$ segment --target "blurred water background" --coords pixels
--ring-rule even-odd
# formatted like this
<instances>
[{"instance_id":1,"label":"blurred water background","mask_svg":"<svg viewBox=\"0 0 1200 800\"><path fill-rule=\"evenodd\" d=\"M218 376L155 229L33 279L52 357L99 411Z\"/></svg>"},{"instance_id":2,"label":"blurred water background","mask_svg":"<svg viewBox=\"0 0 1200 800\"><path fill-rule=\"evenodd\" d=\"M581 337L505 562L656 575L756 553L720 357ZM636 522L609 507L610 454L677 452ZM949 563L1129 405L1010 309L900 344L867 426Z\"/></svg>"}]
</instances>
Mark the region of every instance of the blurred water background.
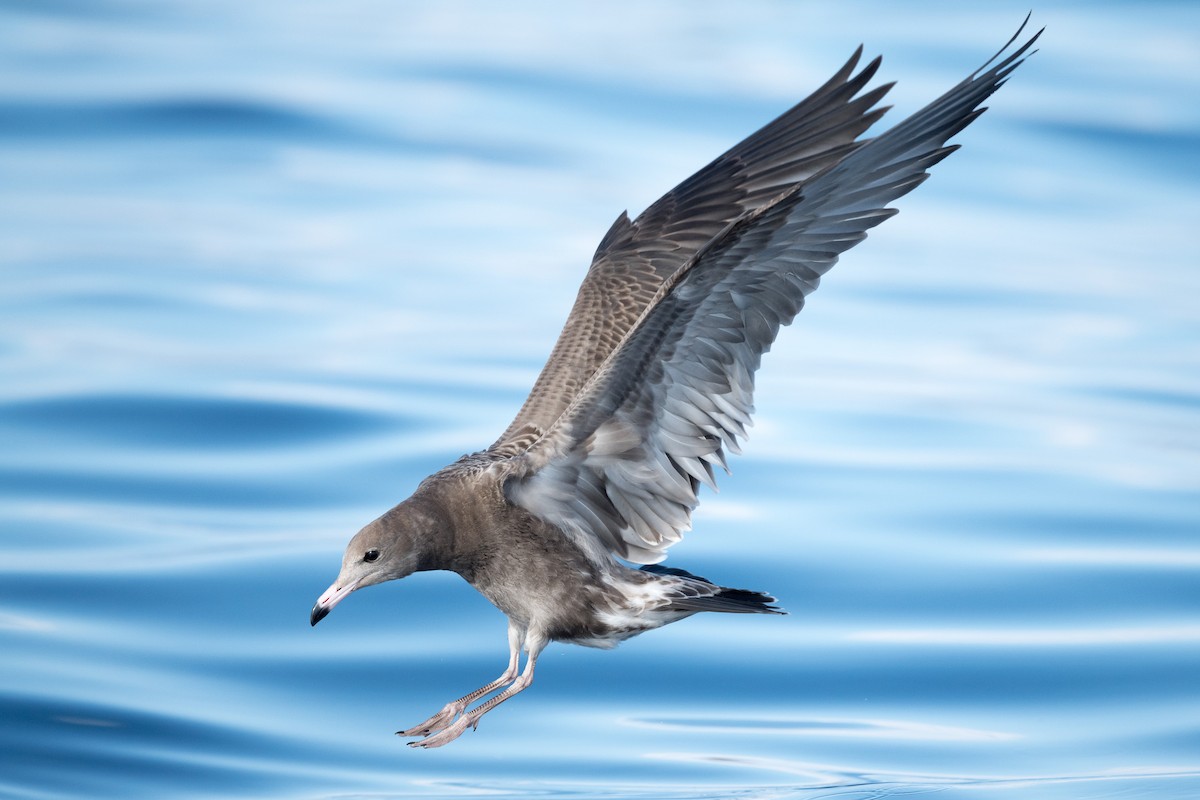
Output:
<instances>
[{"instance_id":1,"label":"blurred water background","mask_svg":"<svg viewBox=\"0 0 1200 800\"><path fill-rule=\"evenodd\" d=\"M344 540L438 467L491 441L516 411L551 345L600 236L624 207L633 213L832 75L860 42L885 58L880 80L896 80L890 125L957 82L1009 38L1028 8L1014 3L615 2L605 4L252 0L8 0L0 3L0 790L4 798L424 797L675 798L1191 798L1200 796L1200 325L1196 222L1200 212L1200 6L1178 2L1050 2L1034 9L1043 49L1018 71L931 179L838 266L764 363L750 445L668 562L731 585L773 591L792 614L785 618L698 617L603 652L555 644L543 655L535 687L448 748L416 753L391 734L500 672L507 653L503 617L453 574L424 574L358 594L313 630L308 609L336 573Z\"/></svg>"}]
</instances>

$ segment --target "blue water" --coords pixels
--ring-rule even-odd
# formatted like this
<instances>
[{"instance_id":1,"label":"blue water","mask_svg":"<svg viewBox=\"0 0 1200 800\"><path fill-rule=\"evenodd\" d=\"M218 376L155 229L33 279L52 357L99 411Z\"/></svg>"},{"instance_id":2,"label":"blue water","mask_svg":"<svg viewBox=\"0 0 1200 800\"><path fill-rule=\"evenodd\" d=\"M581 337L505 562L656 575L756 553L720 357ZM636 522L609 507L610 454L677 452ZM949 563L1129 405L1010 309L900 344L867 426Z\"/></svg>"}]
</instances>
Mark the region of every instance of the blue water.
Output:
<instances>
[{"instance_id":1,"label":"blue water","mask_svg":"<svg viewBox=\"0 0 1200 800\"><path fill-rule=\"evenodd\" d=\"M1191 798L1200 796L1200 315L1195 225L1200 206L1200 9L1183 2L1050 3L1034 9L1046 38L925 186L839 265L764 362L750 444L668 563L780 597L787 618L699 616L604 652L553 644L542 657L535 686L450 747L418 753L391 734L498 674L507 658L503 617L453 574L424 574L356 594L313 630L307 612L336 573L345 539L438 467L491 441L509 422L548 351L598 239L621 209L634 211L819 84L860 43L885 57L882 80L898 80L891 122L942 92L1001 45L1027 11L1016 4L779 3L609 3L574 12L557 3L13 1L0 3L0 790L4 798L454 797L643 798Z\"/></svg>"}]
</instances>

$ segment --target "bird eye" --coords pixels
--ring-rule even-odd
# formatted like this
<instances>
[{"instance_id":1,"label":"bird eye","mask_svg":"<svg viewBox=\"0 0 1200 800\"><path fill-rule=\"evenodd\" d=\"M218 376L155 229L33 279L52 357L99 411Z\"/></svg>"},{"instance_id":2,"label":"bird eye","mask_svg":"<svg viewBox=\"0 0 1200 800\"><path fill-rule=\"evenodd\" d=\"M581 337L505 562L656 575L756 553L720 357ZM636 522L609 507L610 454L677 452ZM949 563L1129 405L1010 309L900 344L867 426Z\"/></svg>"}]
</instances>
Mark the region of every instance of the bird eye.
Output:
<instances>
[{"instance_id":1,"label":"bird eye","mask_svg":"<svg viewBox=\"0 0 1200 800\"><path fill-rule=\"evenodd\" d=\"M363 561L370 563L375 561L379 558L380 554L379 550L375 549L371 549L366 552L363 557Z\"/></svg>"}]
</instances>

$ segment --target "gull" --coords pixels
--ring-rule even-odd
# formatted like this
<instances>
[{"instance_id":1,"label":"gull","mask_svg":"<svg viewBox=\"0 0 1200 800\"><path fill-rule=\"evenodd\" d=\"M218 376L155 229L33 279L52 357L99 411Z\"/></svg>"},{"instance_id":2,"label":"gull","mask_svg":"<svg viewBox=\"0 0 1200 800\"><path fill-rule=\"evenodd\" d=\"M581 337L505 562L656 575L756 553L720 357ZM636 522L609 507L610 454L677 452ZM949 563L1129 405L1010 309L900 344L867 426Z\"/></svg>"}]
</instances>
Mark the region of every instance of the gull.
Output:
<instances>
[{"instance_id":1,"label":"gull","mask_svg":"<svg viewBox=\"0 0 1200 800\"><path fill-rule=\"evenodd\" d=\"M538 656L552 640L609 649L625 639L702 612L781 614L773 596L729 587L660 563L689 526L702 484L716 490L716 468L726 470L726 452L738 453L751 423L753 380L762 356L843 252L865 239L867 231L897 212L887 205L925 181L928 169L958 148L946 142L983 113L982 104L1028 56L1041 30L1010 52L1028 21L1017 32L985 65L924 108L876 137L860 138L888 109L877 106L892 84L864 90L881 63L878 57L858 71L862 47L816 92L685 180L632 220L623 212L602 239L559 338L533 389L508 429L489 448L463 457L423 480L409 497L364 527L349 541L338 576L310 611L314 626L353 591L429 569L455 571L508 617L509 662L497 679L447 704L429 719L397 733L424 749L445 745L477 726L483 715L531 686Z\"/></svg>"}]
</instances>

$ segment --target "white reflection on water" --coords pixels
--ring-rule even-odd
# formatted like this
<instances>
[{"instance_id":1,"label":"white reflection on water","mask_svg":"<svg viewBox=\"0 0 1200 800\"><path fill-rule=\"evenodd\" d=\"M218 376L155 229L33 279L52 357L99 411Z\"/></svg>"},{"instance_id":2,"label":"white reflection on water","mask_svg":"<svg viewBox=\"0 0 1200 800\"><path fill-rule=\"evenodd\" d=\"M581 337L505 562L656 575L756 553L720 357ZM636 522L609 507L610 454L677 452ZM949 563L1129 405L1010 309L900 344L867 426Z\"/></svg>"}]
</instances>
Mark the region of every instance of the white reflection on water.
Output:
<instances>
[{"instance_id":1,"label":"white reflection on water","mask_svg":"<svg viewBox=\"0 0 1200 800\"><path fill-rule=\"evenodd\" d=\"M35 632L42 633L54 631L56 626L52 623L31 615L7 613L0 613L0 630L16 631L30 633Z\"/></svg>"},{"instance_id":2,"label":"white reflection on water","mask_svg":"<svg viewBox=\"0 0 1200 800\"><path fill-rule=\"evenodd\" d=\"M741 734L779 734L793 736L830 736L842 738L895 739L941 741L1000 741L1020 738L1017 734L952 726L938 725L905 720L808 719L732 718L697 717L691 718L651 719L631 718L622 721L627 725L664 731L704 731L726 735Z\"/></svg>"},{"instance_id":3,"label":"white reflection on water","mask_svg":"<svg viewBox=\"0 0 1200 800\"><path fill-rule=\"evenodd\" d=\"M1115 628L1036 629L954 628L903 629L866 630L849 633L845 638L855 641L909 645L953 645L1009 647L1035 647L1174 644L1200 643L1200 624L1186 625Z\"/></svg>"},{"instance_id":4,"label":"white reflection on water","mask_svg":"<svg viewBox=\"0 0 1200 800\"><path fill-rule=\"evenodd\" d=\"M1018 551L1011 556L1016 560L1038 563L1088 566L1110 566L1118 568L1136 567L1191 568L1200 566L1200 551L1193 549L1172 549L1151 547L1093 548L1031 548Z\"/></svg>"}]
</instances>

